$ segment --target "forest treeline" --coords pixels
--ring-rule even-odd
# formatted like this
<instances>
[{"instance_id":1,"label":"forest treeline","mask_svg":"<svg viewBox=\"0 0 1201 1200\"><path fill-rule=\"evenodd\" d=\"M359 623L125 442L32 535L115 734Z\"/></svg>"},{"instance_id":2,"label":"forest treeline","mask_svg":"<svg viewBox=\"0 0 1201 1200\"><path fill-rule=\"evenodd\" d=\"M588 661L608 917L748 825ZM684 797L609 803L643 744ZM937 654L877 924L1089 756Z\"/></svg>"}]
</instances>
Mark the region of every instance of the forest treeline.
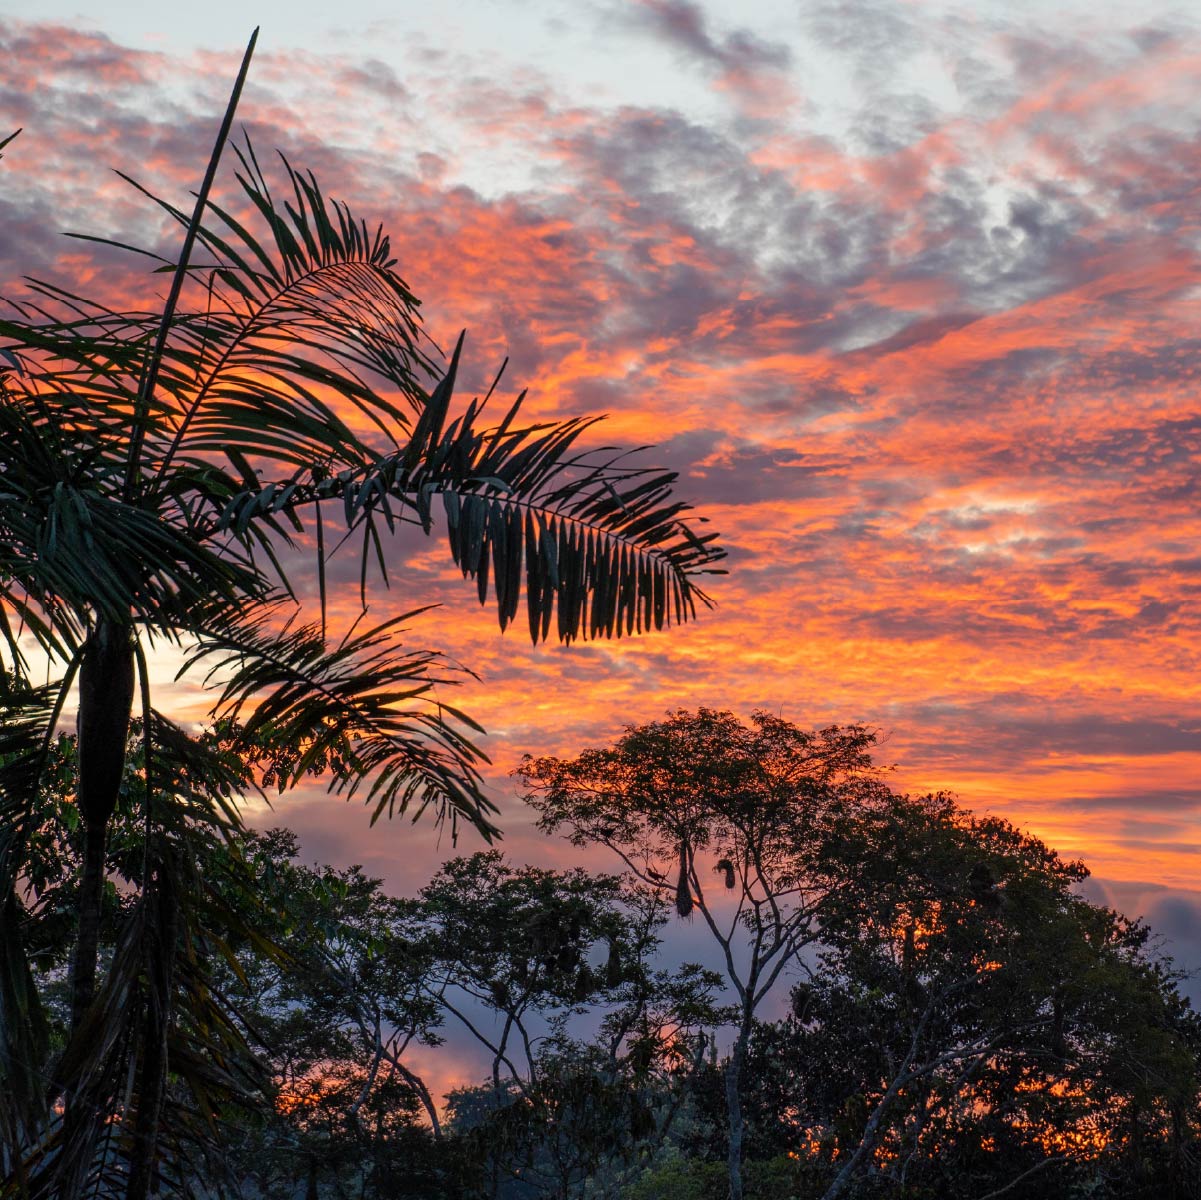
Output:
<instances>
[{"instance_id":1,"label":"forest treeline","mask_svg":"<svg viewBox=\"0 0 1201 1200\"><path fill-rule=\"evenodd\" d=\"M516 864L494 849L448 860L416 896L396 897L360 869L305 863L288 830L255 833L182 819L173 832L180 864L177 968L171 980L170 1072L157 1190L244 1200L304 1197L672 1200L737 1195L772 1200L848 1197L1190 1197L1198 1195L1200 1025L1143 925L1081 899L1074 887L1088 872L1000 819L975 817L946 795L901 796L871 763L872 734L858 725L810 732L763 713L748 722L704 709L629 729L613 746L568 759L527 759L519 772L544 829L568 835L590 864L557 871ZM68 970L85 839L75 806L76 742L57 740L28 857L17 926L51 1022L44 1059L24 1065L50 1082L71 1024ZM106 972L129 944L145 867L144 790L135 732L108 850L101 939ZM94 1154L120 1162L123 1116L137 1080L108 1080L106 1134ZM31 1163L29 1131L5 1120L4 1169L13 1195ZM665 953L673 924L687 920L709 940L705 967ZM486 1067L479 1079L438 1096L437 1080L460 1073L464 1043ZM607 847L616 873L591 869Z\"/></svg>"}]
</instances>

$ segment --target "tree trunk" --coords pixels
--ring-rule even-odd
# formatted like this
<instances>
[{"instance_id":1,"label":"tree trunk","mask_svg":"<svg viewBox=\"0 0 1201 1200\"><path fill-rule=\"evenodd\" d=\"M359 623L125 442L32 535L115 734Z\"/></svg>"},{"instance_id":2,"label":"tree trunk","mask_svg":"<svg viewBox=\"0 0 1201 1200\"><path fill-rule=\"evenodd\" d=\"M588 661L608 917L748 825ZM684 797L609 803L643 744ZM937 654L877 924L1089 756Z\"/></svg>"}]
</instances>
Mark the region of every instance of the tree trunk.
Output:
<instances>
[{"instance_id":1,"label":"tree trunk","mask_svg":"<svg viewBox=\"0 0 1201 1200\"><path fill-rule=\"evenodd\" d=\"M78 903L78 925L69 974L72 1040L77 1036L96 993L97 963L103 906L107 829L118 799L123 774L134 687L133 652L129 629L101 621L88 639L80 666L80 695L77 721L78 787L76 800L85 834L84 858ZM81 1193L91 1164L91 1149L100 1130L99 1117L69 1084L65 1094L64 1133L66 1145L77 1155L76 1165L63 1182L62 1200L72 1200Z\"/></svg>"},{"instance_id":2,"label":"tree trunk","mask_svg":"<svg viewBox=\"0 0 1201 1200\"><path fill-rule=\"evenodd\" d=\"M172 1006L176 944L178 939L178 904L168 862L160 860L155 868L154 877L144 885L153 888L152 920L144 934L145 986L142 1058L139 1073L126 1200L146 1200L154 1177L157 1143L165 1100L168 1063L168 1038Z\"/></svg>"},{"instance_id":3,"label":"tree trunk","mask_svg":"<svg viewBox=\"0 0 1201 1200\"><path fill-rule=\"evenodd\" d=\"M71 971L71 1028L74 1033L78 1029L95 993L96 972L102 911L107 826L87 824L85 828L85 841L83 865L78 902L78 924Z\"/></svg>"},{"instance_id":4,"label":"tree trunk","mask_svg":"<svg viewBox=\"0 0 1201 1200\"><path fill-rule=\"evenodd\" d=\"M728 1123L728 1160L729 1200L743 1200L743 1188L741 1168L744 1125L740 1097L740 1081L750 1034L749 1022L744 1020L739 1030L725 1074L725 1081Z\"/></svg>"},{"instance_id":5,"label":"tree trunk","mask_svg":"<svg viewBox=\"0 0 1201 1200\"><path fill-rule=\"evenodd\" d=\"M79 899L79 923L71 970L72 1035L77 1032L81 1021L95 994L107 829L118 800L123 773L134 691L134 661L129 629L101 621L90 637L81 662L77 725L78 773L77 804L85 830L85 859Z\"/></svg>"}]
</instances>

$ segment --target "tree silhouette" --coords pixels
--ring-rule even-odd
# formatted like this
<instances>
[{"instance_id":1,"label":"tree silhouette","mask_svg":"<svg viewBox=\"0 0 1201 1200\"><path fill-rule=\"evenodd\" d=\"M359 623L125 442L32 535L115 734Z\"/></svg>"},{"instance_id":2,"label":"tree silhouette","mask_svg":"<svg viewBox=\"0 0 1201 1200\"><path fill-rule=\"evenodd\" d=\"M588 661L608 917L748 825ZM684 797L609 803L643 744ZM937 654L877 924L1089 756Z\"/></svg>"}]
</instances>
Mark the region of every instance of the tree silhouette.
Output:
<instances>
[{"instance_id":1,"label":"tree silhouette","mask_svg":"<svg viewBox=\"0 0 1201 1200\"><path fill-rule=\"evenodd\" d=\"M860 725L809 732L769 713L755 713L749 726L730 713L703 709L695 713L680 711L659 722L629 727L611 748L585 751L572 760L526 757L518 771L528 787L526 799L540 812L539 827L549 832L563 830L576 846L600 844L615 852L642 884L673 896L680 917L698 913L719 948L726 976L736 996L735 1041L726 1070L725 1091L729 1131L728 1171L731 1197L740 1200L743 1126L740 1095L742 1070L756 1014L787 968L796 967L801 951L820 940L822 908L848 881L839 849L866 808L882 803L887 793L872 770L868 750L875 737Z\"/></svg>"}]
</instances>

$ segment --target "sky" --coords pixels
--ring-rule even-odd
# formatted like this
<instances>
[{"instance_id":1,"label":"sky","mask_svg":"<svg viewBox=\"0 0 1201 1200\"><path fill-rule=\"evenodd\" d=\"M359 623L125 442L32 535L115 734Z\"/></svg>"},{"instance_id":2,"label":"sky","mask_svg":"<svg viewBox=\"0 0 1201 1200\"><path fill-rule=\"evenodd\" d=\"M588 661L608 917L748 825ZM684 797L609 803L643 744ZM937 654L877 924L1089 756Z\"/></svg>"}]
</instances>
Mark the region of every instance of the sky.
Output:
<instances>
[{"instance_id":1,"label":"sky","mask_svg":"<svg viewBox=\"0 0 1201 1200\"><path fill-rule=\"evenodd\" d=\"M260 152L277 147L371 221L383 221L431 335L444 347L467 328L467 388L483 389L506 355L505 388L529 388L529 418L608 413L603 435L681 473L677 491L722 534L731 573L709 587L716 606L687 627L618 643L531 648L519 627L501 637L437 541L395 543L392 590L372 592L373 616L439 602L411 626L411 644L441 648L477 673L448 697L483 723L507 850L520 860L568 865L576 852L533 831L508 772L524 752L571 755L675 708L769 709L805 726L862 721L880 730L879 757L905 791L952 790L967 808L1006 817L1092 867L1089 897L1146 917L1185 966L1201 969L1201 513L1201 416L1196 395L1201 305L1201 17L1194 6L834 0L724 4L694 0L463 0L452 7L357 0L325 6L215 1L193 6L0 0L3 128L24 127L0 168L0 294L16 294L23 274L64 280L102 295L156 286L63 230L116 234L169 248L171 231L112 170L117 167L181 204L198 181L252 22L263 27L239 116ZM418 888L451 850L447 834L401 822L369 828L365 812L310 790L260 817L297 828L312 858L363 865L400 892ZM203 694L185 685L172 701L180 715L201 717Z\"/></svg>"}]
</instances>

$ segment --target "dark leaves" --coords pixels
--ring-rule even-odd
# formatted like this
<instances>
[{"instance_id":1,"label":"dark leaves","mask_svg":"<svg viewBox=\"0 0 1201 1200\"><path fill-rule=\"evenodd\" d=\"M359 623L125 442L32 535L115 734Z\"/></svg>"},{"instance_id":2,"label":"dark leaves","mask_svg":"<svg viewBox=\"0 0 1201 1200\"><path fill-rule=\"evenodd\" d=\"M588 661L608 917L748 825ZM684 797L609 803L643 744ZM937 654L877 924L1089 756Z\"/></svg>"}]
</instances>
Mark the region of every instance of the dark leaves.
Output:
<instances>
[{"instance_id":1,"label":"dark leaves","mask_svg":"<svg viewBox=\"0 0 1201 1200\"><path fill-rule=\"evenodd\" d=\"M238 720L247 712L242 736L250 747L276 746L294 753L277 777L281 786L291 786L318 764L328 769L331 790L351 797L364 789L373 818L412 811L415 820L432 805L439 817L465 817L490 838L496 831L487 818L496 809L483 794L477 764L487 760L462 731L480 728L456 708L437 700L437 688L456 682L441 656L431 651L404 651L396 636L413 612L360 632L352 631L331 648L317 627L275 628L264 618L250 623L230 618L201 630L199 645L188 664L204 661L220 689L215 711L219 717Z\"/></svg>"},{"instance_id":2,"label":"dark leaves","mask_svg":"<svg viewBox=\"0 0 1201 1200\"><path fill-rule=\"evenodd\" d=\"M628 455L603 449L582 453L576 445L595 420L578 419L545 426L513 427L524 393L495 428L477 428L483 407L473 402L461 416L446 423L463 340L461 336L444 379L424 403L407 447L362 472L324 485L342 495L348 524L382 514L391 526L387 498L400 499L427 532L432 526L436 497L445 519L452 557L466 577L476 579L482 603L491 585L502 630L518 616L524 584L529 632L534 642L546 637L556 612L559 640L610 637L662 628L695 615L696 601L710 602L694 581L697 575L714 573L725 552L715 545L717 534L696 535L681 517L690 506L671 499L675 473L632 465Z\"/></svg>"}]
</instances>

